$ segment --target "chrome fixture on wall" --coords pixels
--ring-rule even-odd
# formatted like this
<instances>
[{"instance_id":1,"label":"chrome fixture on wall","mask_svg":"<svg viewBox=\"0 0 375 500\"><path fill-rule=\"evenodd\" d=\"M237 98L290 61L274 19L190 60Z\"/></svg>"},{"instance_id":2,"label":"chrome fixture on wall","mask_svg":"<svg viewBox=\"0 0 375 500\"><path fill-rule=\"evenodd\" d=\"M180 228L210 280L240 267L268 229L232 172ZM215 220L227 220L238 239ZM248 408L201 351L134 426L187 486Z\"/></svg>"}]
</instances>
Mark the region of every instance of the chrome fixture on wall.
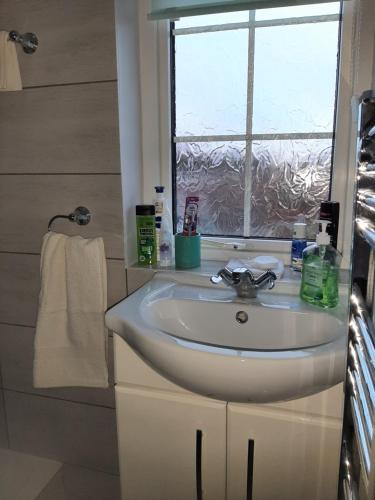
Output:
<instances>
[{"instance_id":1,"label":"chrome fixture on wall","mask_svg":"<svg viewBox=\"0 0 375 500\"><path fill-rule=\"evenodd\" d=\"M89 210L85 207L79 206L71 213L67 215L56 215L49 220L48 227L48 231L51 231L53 223L56 219L61 218L67 219L80 225L86 225L90 222L91 218L91 214Z\"/></svg>"},{"instance_id":2,"label":"chrome fixture on wall","mask_svg":"<svg viewBox=\"0 0 375 500\"><path fill-rule=\"evenodd\" d=\"M345 411L344 415L340 479L340 500L373 500L375 496L375 92L371 90L364 93L360 99L358 121L357 163L353 166L357 174L354 231L352 245L352 291L350 305L349 333Z\"/></svg>"},{"instance_id":3,"label":"chrome fixture on wall","mask_svg":"<svg viewBox=\"0 0 375 500\"><path fill-rule=\"evenodd\" d=\"M35 52L38 46L39 42L37 36L33 33L29 32L21 34L15 30L9 31L9 39L17 43L20 43L22 47L24 52L28 54L31 54Z\"/></svg>"}]
</instances>

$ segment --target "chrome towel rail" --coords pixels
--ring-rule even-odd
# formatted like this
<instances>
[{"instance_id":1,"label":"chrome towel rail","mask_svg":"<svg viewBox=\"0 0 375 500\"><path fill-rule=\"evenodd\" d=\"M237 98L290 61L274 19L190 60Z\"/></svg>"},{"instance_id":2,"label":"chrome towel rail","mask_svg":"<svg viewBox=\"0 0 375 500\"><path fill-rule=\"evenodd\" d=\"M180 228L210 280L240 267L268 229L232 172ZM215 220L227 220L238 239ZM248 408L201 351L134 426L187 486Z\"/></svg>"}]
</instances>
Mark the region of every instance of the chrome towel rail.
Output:
<instances>
[{"instance_id":1,"label":"chrome towel rail","mask_svg":"<svg viewBox=\"0 0 375 500\"><path fill-rule=\"evenodd\" d=\"M355 222L356 222L356 228L358 232L370 246L374 251L375 249L375 229L369 222L364 219L360 218L357 218Z\"/></svg>"},{"instance_id":2,"label":"chrome towel rail","mask_svg":"<svg viewBox=\"0 0 375 500\"><path fill-rule=\"evenodd\" d=\"M350 403L361 465L368 479L372 471L372 457L374 453L375 441L374 437L375 431L375 339L373 323L369 315L359 288L354 284L351 299L350 337L348 355L347 383L350 393Z\"/></svg>"},{"instance_id":3,"label":"chrome towel rail","mask_svg":"<svg viewBox=\"0 0 375 500\"><path fill-rule=\"evenodd\" d=\"M357 439L361 463L365 471L367 477L369 476L371 468L371 462L370 453L364 422L363 411L360 407L361 402L353 372L350 368L348 368L347 377L348 386L351 392L350 400L351 404L354 427Z\"/></svg>"},{"instance_id":4,"label":"chrome towel rail","mask_svg":"<svg viewBox=\"0 0 375 500\"><path fill-rule=\"evenodd\" d=\"M348 446L347 441L344 437L342 449L342 455L343 479L343 490L344 500L358 500L358 488L353 478L352 468L352 457Z\"/></svg>"},{"instance_id":5,"label":"chrome towel rail","mask_svg":"<svg viewBox=\"0 0 375 500\"><path fill-rule=\"evenodd\" d=\"M365 343L360 332L365 329L364 324L361 318L356 318L352 316L350 323L350 329L352 340L349 344L349 353L355 369L360 372L366 386L368 398L371 408L372 416L375 412L375 382L374 377L373 362L371 359L371 354L368 353ZM357 325L360 323L362 325L361 328Z\"/></svg>"},{"instance_id":6,"label":"chrome towel rail","mask_svg":"<svg viewBox=\"0 0 375 500\"><path fill-rule=\"evenodd\" d=\"M364 346L368 356L369 361L373 370L375 370L375 330L373 324L363 300L361 293L358 287L354 285L352 294L350 299L352 312L351 329L353 335L354 333L354 340Z\"/></svg>"},{"instance_id":7,"label":"chrome towel rail","mask_svg":"<svg viewBox=\"0 0 375 500\"><path fill-rule=\"evenodd\" d=\"M373 410L372 405L370 408L368 392L367 394L362 381L362 371L359 366L358 356L356 350L351 341L349 344L349 354L350 360L353 366L351 370L351 375L353 378L352 384L355 388L356 395L361 410L361 414L363 417L366 431L367 441L368 445L370 446L373 439L374 430L373 427Z\"/></svg>"},{"instance_id":8,"label":"chrome towel rail","mask_svg":"<svg viewBox=\"0 0 375 500\"><path fill-rule=\"evenodd\" d=\"M51 231L53 223L56 219L62 218L67 219L80 225L86 225L90 222L91 218L91 214L89 210L85 207L79 206L71 213L67 215L56 215L49 220L48 227L48 231Z\"/></svg>"}]
</instances>

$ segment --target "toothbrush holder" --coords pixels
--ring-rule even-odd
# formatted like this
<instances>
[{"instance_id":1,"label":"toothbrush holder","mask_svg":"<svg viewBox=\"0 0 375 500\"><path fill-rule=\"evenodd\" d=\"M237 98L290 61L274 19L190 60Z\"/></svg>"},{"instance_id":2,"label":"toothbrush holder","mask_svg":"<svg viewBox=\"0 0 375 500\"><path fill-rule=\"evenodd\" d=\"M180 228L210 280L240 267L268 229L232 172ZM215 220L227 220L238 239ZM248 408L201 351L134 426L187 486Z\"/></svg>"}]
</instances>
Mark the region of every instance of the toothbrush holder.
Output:
<instances>
[{"instance_id":1,"label":"toothbrush holder","mask_svg":"<svg viewBox=\"0 0 375 500\"><path fill-rule=\"evenodd\" d=\"M175 236L175 262L176 268L183 269L189 269L199 267L201 262L200 234L189 236L184 235L181 233L177 233Z\"/></svg>"}]
</instances>

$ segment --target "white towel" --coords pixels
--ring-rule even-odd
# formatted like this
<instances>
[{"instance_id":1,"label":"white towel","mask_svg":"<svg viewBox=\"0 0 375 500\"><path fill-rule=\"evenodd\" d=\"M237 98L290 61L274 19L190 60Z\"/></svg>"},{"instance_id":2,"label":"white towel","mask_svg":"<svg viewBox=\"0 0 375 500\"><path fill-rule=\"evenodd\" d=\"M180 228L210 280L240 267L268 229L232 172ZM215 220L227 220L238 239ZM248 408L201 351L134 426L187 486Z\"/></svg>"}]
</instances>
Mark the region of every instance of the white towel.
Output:
<instances>
[{"instance_id":1,"label":"white towel","mask_svg":"<svg viewBox=\"0 0 375 500\"><path fill-rule=\"evenodd\" d=\"M16 46L14 41L9 40L9 33L6 31L0 31L0 91L17 91L22 90L22 84L19 67Z\"/></svg>"},{"instance_id":2,"label":"white towel","mask_svg":"<svg viewBox=\"0 0 375 500\"><path fill-rule=\"evenodd\" d=\"M50 232L44 236L41 257L41 286L37 324L34 346L34 387L40 388L70 386L101 387L108 387L108 374L106 358L107 350L107 331L104 321L104 315L107 305L107 279L103 238L85 239L79 236L71 236Z\"/></svg>"}]
</instances>

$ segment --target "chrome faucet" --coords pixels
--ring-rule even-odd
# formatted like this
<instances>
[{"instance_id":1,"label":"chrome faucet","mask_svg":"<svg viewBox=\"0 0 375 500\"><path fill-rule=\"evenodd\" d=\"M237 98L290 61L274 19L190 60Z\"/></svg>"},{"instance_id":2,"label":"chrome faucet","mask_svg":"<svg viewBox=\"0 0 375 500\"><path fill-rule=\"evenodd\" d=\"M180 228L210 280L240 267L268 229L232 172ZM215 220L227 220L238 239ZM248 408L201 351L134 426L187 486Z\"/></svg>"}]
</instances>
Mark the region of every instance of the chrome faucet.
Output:
<instances>
[{"instance_id":1,"label":"chrome faucet","mask_svg":"<svg viewBox=\"0 0 375 500\"><path fill-rule=\"evenodd\" d=\"M273 271L267 270L256 278L250 270L244 267L232 269L226 266L217 273L217 275L211 277L210 281L215 284L222 282L235 289L238 297L247 298L256 298L257 290L265 288L271 289L274 287L277 277Z\"/></svg>"}]
</instances>

